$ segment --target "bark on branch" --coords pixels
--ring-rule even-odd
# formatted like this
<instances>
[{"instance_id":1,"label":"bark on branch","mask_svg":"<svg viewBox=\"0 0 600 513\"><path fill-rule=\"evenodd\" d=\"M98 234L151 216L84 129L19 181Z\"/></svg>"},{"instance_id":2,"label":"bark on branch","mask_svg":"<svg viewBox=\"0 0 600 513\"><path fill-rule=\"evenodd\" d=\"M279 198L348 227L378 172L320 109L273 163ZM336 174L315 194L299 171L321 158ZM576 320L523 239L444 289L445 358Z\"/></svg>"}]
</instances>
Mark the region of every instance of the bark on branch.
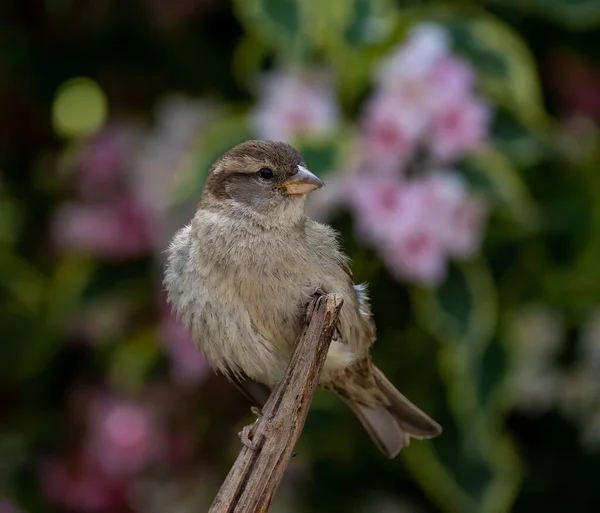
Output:
<instances>
[{"instance_id":1,"label":"bark on branch","mask_svg":"<svg viewBox=\"0 0 600 513\"><path fill-rule=\"evenodd\" d=\"M256 451L244 446L211 506L209 513L243 513L266 512L289 463L295 446L301 434L323 366L343 301L340 295L329 294L314 297L309 306L307 317L309 321L295 348L284 378L273 392L262 410L262 415L253 426L251 437L253 443L259 447Z\"/></svg>"}]
</instances>

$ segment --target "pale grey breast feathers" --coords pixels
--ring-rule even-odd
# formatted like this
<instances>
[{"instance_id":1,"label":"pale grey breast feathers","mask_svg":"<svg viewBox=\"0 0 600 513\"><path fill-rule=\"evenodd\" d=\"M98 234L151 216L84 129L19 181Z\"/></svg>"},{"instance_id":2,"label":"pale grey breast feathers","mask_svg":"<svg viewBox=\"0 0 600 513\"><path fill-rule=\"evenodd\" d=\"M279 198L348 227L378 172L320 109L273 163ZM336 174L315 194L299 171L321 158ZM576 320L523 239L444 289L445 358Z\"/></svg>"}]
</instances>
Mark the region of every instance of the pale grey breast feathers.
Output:
<instances>
[{"instance_id":1,"label":"pale grey breast feathers","mask_svg":"<svg viewBox=\"0 0 600 513\"><path fill-rule=\"evenodd\" d=\"M226 214L199 210L192 223L178 233L168 251L168 260L165 282L170 302L200 348L213 366L220 371L234 374L242 372L262 383L274 384L281 378L294 343L302 329L306 305L312 291L317 287L342 294L345 300L339 322L340 342L333 345L327 360L324 378L358 359L365 357L374 338L374 328L364 287L354 285L348 272L346 258L339 250L335 232L329 227L303 217L301 230L275 231L265 238L263 229L239 218L234 222Z\"/></svg>"}]
</instances>

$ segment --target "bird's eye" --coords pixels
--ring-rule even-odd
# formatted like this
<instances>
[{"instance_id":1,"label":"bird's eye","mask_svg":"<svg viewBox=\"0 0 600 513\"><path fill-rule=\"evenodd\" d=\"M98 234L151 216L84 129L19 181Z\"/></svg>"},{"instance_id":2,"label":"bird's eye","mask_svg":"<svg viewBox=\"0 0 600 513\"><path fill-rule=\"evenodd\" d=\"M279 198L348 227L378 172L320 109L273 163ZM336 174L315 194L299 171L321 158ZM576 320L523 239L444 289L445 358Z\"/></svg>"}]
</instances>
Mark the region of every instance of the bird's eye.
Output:
<instances>
[{"instance_id":1,"label":"bird's eye","mask_svg":"<svg viewBox=\"0 0 600 513\"><path fill-rule=\"evenodd\" d=\"M273 178L274 174L272 170L268 168L261 168L259 172L260 177L264 179L269 180Z\"/></svg>"}]
</instances>

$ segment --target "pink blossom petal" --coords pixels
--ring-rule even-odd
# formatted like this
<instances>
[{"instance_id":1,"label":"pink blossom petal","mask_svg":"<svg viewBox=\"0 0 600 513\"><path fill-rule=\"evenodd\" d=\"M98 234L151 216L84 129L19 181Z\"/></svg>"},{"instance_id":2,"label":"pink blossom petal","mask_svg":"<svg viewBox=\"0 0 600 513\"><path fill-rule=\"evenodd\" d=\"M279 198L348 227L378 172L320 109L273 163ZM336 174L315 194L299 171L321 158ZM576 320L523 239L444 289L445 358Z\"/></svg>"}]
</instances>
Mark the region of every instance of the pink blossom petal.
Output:
<instances>
[{"instance_id":1,"label":"pink blossom petal","mask_svg":"<svg viewBox=\"0 0 600 513\"><path fill-rule=\"evenodd\" d=\"M96 198L118 190L123 182L129 145L131 144L133 135L130 129L124 125L113 123L106 126L86 142L79 156L79 172L77 178L78 189L83 196L89 198Z\"/></svg>"},{"instance_id":2,"label":"pink blossom petal","mask_svg":"<svg viewBox=\"0 0 600 513\"><path fill-rule=\"evenodd\" d=\"M425 285L432 286L437 285L442 282L446 274L446 256L443 246L434 234L425 229L420 230L416 227L414 231L404 234L400 239L393 242L383 250L383 258L393 273L400 279L418 282Z\"/></svg>"},{"instance_id":3,"label":"pink blossom petal","mask_svg":"<svg viewBox=\"0 0 600 513\"><path fill-rule=\"evenodd\" d=\"M483 224L485 219L486 207L484 200L476 196L471 196L464 199L460 204L456 205L448 219L448 225L443 238L444 244L447 250L452 256L464 258L472 255L476 252L480 245L483 229Z\"/></svg>"},{"instance_id":4,"label":"pink blossom petal","mask_svg":"<svg viewBox=\"0 0 600 513\"><path fill-rule=\"evenodd\" d=\"M55 216L53 227L53 237L57 246L64 250L88 252L103 258L112 259L124 259L138 257L149 251L153 245L150 221L145 208L133 198L124 197L107 203L76 203L66 204L59 208Z\"/></svg>"},{"instance_id":5,"label":"pink blossom petal","mask_svg":"<svg viewBox=\"0 0 600 513\"><path fill-rule=\"evenodd\" d=\"M436 106L442 106L449 102L453 102L470 94L475 84L475 74L472 67L464 61L454 56L447 56L437 62L431 71L429 79L430 83L436 90L436 96L435 100Z\"/></svg>"},{"instance_id":6,"label":"pink blossom petal","mask_svg":"<svg viewBox=\"0 0 600 513\"><path fill-rule=\"evenodd\" d=\"M388 173L400 173L414 151L419 128L415 125L409 128L410 116L405 116L401 105L388 95L379 94L375 96L368 102L363 117L360 143L362 164L364 170Z\"/></svg>"},{"instance_id":7,"label":"pink blossom petal","mask_svg":"<svg viewBox=\"0 0 600 513\"><path fill-rule=\"evenodd\" d=\"M357 224L357 229L359 236L369 243L380 243L390 239L390 233L397 223L403 199L400 182L389 177L373 175L355 177L348 185L349 203L355 213Z\"/></svg>"},{"instance_id":8,"label":"pink blossom petal","mask_svg":"<svg viewBox=\"0 0 600 513\"><path fill-rule=\"evenodd\" d=\"M295 70L284 70L270 73L262 77L258 84L259 94L259 100L251 116L251 122L259 137L265 139L291 141L300 136L325 136L336 128L339 118L339 111L336 97L327 77L324 73Z\"/></svg>"},{"instance_id":9,"label":"pink blossom petal","mask_svg":"<svg viewBox=\"0 0 600 513\"><path fill-rule=\"evenodd\" d=\"M383 259L398 278L433 285L439 283L445 275L446 266L445 251L438 234L435 216L435 203L436 199L430 186L424 182L414 181L403 184L375 176L357 179L351 197L351 202L357 215L359 235L380 249Z\"/></svg>"},{"instance_id":10,"label":"pink blossom petal","mask_svg":"<svg viewBox=\"0 0 600 513\"><path fill-rule=\"evenodd\" d=\"M85 442L85 455L105 473L116 478L133 475L144 469L147 465L160 459L164 456L166 449L166 437L155 411L147 404L130 402L109 396L105 396L90 405L87 422L88 426L88 436Z\"/></svg>"},{"instance_id":11,"label":"pink blossom petal","mask_svg":"<svg viewBox=\"0 0 600 513\"><path fill-rule=\"evenodd\" d=\"M477 149L487 136L491 114L489 106L482 101L474 97L467 97L448 104L435 113L433 121L433 130L429 141L431 150L437 157L444 161L453 160Z\"/></svg>"},{"instance_id":12,"label":"pink blossom petal","mask_svg":"<svg viewBox=\"0 0 600 513\"><path fill-rule=\"evenodd\" d=\"M448 36L446 30L440 25L433 23L423 23L413 28L404 44L396 48L383 62L377 71L378 81L384 88L409 77L423 79L428 75L437 62L448 53Z\"/></svg>"}]
</instances>

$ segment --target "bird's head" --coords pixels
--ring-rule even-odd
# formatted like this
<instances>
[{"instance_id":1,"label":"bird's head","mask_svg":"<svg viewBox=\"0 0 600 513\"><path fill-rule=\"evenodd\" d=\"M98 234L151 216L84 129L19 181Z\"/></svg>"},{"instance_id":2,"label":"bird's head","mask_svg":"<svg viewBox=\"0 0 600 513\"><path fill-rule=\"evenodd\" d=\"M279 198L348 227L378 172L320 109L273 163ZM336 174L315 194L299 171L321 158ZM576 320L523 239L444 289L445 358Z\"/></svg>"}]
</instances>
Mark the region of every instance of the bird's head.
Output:
<instances>
[{"instance_id":1,"label":"bird's head","mask_svg":"<svg viewBox=\"0 0 600 513\"><path fill-rule=\"evenodd\" d=\"M302 157L297 150L287 143L273 141L251 140L243 143L231 149L218 158L211 168L202 194L201 207L212 209L219 208L238 209L252 213L256 216L265 216L275 223L280 218L281 222L289 222L302 215L306 195L324 185L322 181L308 170Z\"/></svg>"}]
</instances>

